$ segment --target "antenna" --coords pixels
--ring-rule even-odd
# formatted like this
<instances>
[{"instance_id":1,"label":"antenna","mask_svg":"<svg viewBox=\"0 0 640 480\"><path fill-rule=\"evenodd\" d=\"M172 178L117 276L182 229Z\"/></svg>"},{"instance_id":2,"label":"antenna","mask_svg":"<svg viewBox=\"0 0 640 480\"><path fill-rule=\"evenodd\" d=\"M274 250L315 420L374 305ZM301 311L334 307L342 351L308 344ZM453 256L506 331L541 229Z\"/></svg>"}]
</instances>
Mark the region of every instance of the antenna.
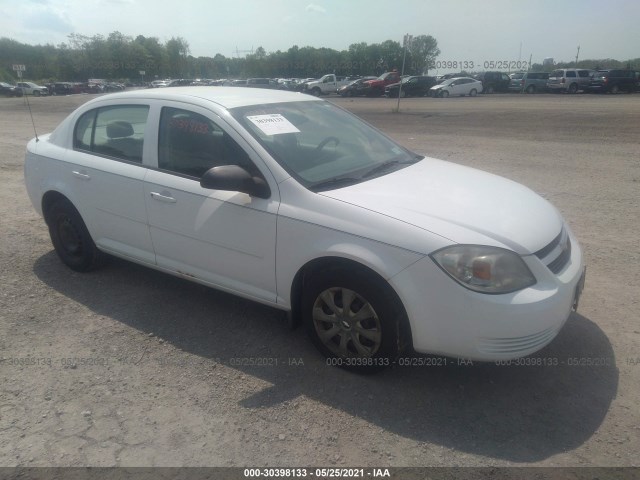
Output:
<instances>
[{"instance_id":1,"label":"antenna","mask_svg":"<svg viewBox=\"0 0 640 480\"><path fill-rule=\"evenodd\" d=\"M32 112L28 98L28 95L23 88L22 90L24 99L27 105L32 123L34 130L36 141L37 142L39 141ZM15 64L11 67L17 74L18 79L22 81L23 72L26 71L26 66L23 64Z\"/></svg>"},{"instance_id":2,"label":"antenna","mask_svg":"<svg viewBox=\"0 0 640 480\"><path fill-rule=\"evenodd\" d=\"M24 93L23 89L23 93L28 109L32 123L36 140L36 142L39 142L39 140L33 116L28 97L28 94Z\"/></svg>"}]
</instances>

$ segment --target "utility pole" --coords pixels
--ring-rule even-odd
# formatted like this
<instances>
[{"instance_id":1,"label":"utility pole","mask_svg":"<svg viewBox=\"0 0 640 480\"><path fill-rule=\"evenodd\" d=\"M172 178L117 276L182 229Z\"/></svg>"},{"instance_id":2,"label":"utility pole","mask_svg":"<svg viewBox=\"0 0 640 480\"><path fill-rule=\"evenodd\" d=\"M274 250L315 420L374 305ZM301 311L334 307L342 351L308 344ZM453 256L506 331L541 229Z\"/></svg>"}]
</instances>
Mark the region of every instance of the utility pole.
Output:
<instances>
[{"instance_id":1,"label":"utility pole","mask_svg":"<svg viewBox=\"0 0 640 480\"><path fill-rule=\"evenodd\" d=\"M575 58L576 69L578 66L578 60L580 48L580 46L578 46L577 49L576 60Z\"/></svg>"},{"instance_id":2,"label":"utility pole","mask_svg":"<svg viewBox=\"0 0 640 480\"><path fill-rule=\"evenodd\" d=\"M404 46L403 61L402 65L400 81L398 90L397 111L398 112L399 112L400 104L400 98L402 90L402 77L404 74L405 63L406 57L406 52L408 44L412 41L412 36L408 34L407 33L404 37Z\"/></svg>"}]
</instances>

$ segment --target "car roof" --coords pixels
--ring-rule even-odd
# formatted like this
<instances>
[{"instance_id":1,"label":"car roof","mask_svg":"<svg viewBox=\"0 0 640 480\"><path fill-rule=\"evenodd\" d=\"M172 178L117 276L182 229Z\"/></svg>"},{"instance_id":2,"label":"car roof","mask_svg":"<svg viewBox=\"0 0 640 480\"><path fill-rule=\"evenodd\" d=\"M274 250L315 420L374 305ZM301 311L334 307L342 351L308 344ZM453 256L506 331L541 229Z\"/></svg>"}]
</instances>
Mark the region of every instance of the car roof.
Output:
<instances>
[{"instance_id":1,"label":"car roof","mask_svg":"<svg viewBox=\"0 0 640 480\"><path fill-rule=\"evenodd\" d=\"M194 86L192 87L170 87L159 89L141 89L130 91L110 94L101 98L102 100L137 99L153 99L183 101L203 100L217 104L227 109L252 105L301 101L322 101L315 97L299 92L287 92L287 91L240 87L202 86Z\"/></svg>"}]
</instances>

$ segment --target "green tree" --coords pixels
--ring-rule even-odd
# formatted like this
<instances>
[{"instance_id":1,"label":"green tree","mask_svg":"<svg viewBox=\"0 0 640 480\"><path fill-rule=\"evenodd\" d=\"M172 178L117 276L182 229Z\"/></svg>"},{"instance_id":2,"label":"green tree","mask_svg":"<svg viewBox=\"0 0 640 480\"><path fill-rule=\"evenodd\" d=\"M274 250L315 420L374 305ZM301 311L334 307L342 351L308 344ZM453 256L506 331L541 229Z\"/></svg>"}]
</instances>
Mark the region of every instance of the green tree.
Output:
<instances>
[{"instance_id":1,"label":"green tree","mask_svg":"<svg viewBox=\"0 0 640 480\"><path fill-rule=\"evenodd\" d=\"M434 68L436 59L441 53L438 47L436 39L430 35L421 35L414 37L408 49L411 55L413 70L418 74L427 74L430 69Z\"/></svg>"}]
</instances>

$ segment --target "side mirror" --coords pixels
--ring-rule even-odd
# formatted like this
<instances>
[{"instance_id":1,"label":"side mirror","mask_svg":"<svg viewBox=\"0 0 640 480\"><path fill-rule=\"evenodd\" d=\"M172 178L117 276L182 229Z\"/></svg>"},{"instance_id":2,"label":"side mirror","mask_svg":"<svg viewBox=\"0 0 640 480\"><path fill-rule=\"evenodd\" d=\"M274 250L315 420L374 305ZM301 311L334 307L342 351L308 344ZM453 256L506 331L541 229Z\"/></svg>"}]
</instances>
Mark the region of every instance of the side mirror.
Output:
<instances>
[{"instance_id":1,"label":"side mirror","mask_svg":"<svg viewBox=\"0 0 640 480\"><path fill-rule=\"evenodd\" d=\"M200 183L201 187L211 189L229 191L238 191L256 197L266 199L270 197L270 189L266 182L261 178L252 176L248 171L241 167L236 165L225 165L212 168L206 171L201 178Z\"/></svg>"}]
</instances>

